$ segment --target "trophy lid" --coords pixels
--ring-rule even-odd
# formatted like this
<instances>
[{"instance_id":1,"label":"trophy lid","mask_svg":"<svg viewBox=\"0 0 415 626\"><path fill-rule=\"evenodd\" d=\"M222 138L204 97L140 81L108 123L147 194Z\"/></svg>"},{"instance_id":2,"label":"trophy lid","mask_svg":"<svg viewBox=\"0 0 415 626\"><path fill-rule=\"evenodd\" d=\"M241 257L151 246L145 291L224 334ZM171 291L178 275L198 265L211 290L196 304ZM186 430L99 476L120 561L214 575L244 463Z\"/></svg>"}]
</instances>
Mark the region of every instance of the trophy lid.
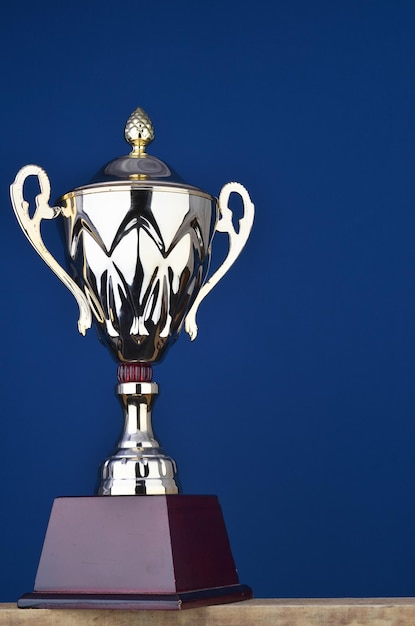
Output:
<instances>
[{"instance_id":1,"label":"trophy lid","mask_svg":"<svg viewBox=\"0 0 415 626\"><path fill-rule=\"evenodd\" d=\"M82 188L100 185L136 182L142 181L148 184L162 185L164 184L194 189L196 188L188 184L166 163L158 158L147 153L146 148L153 140L155 135L153 125L150 118L142 108L138 107L127 120L124 132L125 138L132 148L129 154L118 157L104 165L90 181L87 185L83 185Z\"/></svg>"}]
</instances>

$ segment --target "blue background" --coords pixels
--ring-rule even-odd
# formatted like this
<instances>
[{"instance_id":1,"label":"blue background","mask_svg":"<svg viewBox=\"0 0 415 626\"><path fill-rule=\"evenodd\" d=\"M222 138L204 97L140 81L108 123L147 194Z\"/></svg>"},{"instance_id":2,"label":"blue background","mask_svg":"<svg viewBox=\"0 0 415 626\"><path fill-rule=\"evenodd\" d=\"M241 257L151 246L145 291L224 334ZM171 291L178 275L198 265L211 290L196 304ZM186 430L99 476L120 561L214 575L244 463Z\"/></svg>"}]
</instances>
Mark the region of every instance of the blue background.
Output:
<instances>
[{"instance_id":1,"label":"blue background","mask_svg":"<svg viewBox=\"0 0 415 626\"><path fill-rule=\"evenodd\" d=\"M186 180L217 195L224 183L236 179L248 188L257 209L253 233L238 262L203 304L198 315L199 336L193 344L184 333L154 373L162 391L155 408L154 427L164 447L177 461L184 493L216 493L220 499L241 581L252 585L256 597L386 596L415 595L415 455L415 185L414 181L415 107L415 3L408 1L257 0L254 4L227 0L140 3L129 0L9 3L2 8L0 28L1 110L1 307L2 357L0 601L12 601L31 590L52 503L57 496L94 494L99 465L111 451L121 428L121 411L114 393L116 366L92 329L84 339L77 333L77 303L27 243L13 215L7 190L20 166L35 162L48 170L54 198L89 179L105 162L129 150L123 139L124 123L132 110L141 105L154 121L157 136L149 151L170 163ZM55 256L63 257L55 223L44 223L44 237ZM217 263L226 247L217 234Z\"/></svg>"}]
</instances>

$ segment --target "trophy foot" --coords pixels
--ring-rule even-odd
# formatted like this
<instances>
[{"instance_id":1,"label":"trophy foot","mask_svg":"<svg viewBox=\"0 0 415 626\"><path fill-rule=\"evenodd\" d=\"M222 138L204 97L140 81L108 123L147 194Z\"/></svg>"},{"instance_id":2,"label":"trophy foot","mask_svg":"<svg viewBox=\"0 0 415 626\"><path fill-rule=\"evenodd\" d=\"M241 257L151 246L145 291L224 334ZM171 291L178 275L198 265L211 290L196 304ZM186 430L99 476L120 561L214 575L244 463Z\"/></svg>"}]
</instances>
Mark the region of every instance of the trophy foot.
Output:
<instances>
[{"instance_id":1,"label":"trophy foot","mask_svg":"<svg viewBox=\"0 0 415 626\"><path fill-rule=\"evenodd\" d=\"M102 479L98 491L98 495L158 495L177 494L179 490L174 477L176 473L175 462L159 448L145 451L137 449L128 450L122 449L104 462L102 469Z\"/></svg>"},{"instance_id":2,"label":"trophy foot","mask_svg":"<svg viewBox=\"0 0 415 626\"><path fill-rule=\"evenodd\" d=\"M166 454L154 437L151 421L152 406L158 393L158 384L151 382L151 366L147 364L120 364L118 374L120 382L116 391L122 402L124 413L124 429L117 447L117 451L104 462L101 472L101 480L97 494L106 496L133 495L163 495L176 494L180 491L175 478L177 473L175 461ZM139 382L132 380L134 376Z\"/></svg>"}]
</instances>

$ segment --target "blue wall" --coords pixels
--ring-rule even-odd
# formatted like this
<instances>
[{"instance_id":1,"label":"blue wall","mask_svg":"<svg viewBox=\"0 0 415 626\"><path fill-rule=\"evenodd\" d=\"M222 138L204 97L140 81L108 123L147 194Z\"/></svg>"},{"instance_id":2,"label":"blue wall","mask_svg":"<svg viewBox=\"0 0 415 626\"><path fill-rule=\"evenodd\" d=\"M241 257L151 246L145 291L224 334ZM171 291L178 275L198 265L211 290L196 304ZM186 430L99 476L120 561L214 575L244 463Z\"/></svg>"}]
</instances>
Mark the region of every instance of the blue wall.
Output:
<instances>
[{"instance_id":1,"label":"blue wall","mask_svg":"<svg viewBox=\"0 0 415 626\"><path fill-rule=\"evenodd\" d=\"M1 100L1 301L2 357L0 601L11 601L31 590L52 502L56 496L93 494L100 462L110 453L121 427L121 412L114 394L116 366L91 330L85 339L76 332L76 302L26 243L12 212L7 190L20 166L34 162L48 170L54 197L88 180L102 164L127 150L123 137L124 122L136 105L147 109L158 134L150 152L169 162L187 180L217 195L225 181L238 180L248 188L258 209L252 237L238 262L200 308L198 339L192 344L184 333L154 374L162 390L154 415L155 429L165 448L177 461L185 493L216 493L220 498L241 580L251 585L257 597L415 595L414 565L415 403L415 104L414 3L407 1L323 1L191 2L75 1L60 4L40 0L3 6L0 27ZM47 243L57 256L62 254L54 223L43 227Z\"/></svg>"}]
</instances>

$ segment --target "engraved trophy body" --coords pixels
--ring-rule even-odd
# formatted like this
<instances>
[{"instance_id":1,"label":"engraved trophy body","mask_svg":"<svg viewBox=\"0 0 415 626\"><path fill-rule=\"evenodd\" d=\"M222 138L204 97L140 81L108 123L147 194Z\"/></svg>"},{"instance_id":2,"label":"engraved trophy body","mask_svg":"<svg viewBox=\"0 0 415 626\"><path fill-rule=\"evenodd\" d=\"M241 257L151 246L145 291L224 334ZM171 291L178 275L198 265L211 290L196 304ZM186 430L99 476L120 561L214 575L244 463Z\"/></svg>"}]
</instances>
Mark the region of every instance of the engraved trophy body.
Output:
<instances>
[{"instance_id":1,"label":"engraved trophy body","mask_svg":"<svg viewBox=\"0 0 415 626\"><path fill-rule=\"evenodd\" d=\"M231 266L245 245L253 222L254 208L247 191L238 182L225 185L218 198L183 182L170 166L145 151L154 136L152 123L144 111L138 107L126 122L125 137L132 147L130 154L115 159L104 166L90 182L65 194L50 207L50 182L43 169L35 165L23 166L11 187L12 204L23 231L38 253L73 294L79 305L78 329L83 335L93 322L101 340L119 363L117 391L124 409L124 429L116 450L102 465L98 496L126 496L121 498L56 499L51 516L33 593L20 598L19 607L116 606L123 608L173 608L239 600L251 596L250 588L239 584L228 544L219 506L210 496L178 496L176 465L155 440L151 424L152 407L159 388L152 378L152 364L160 361L183 327L193 340L197 336L196 314L200 303ZM156 565L147 536L137 551L144 563L137 567L134 549L109 520L121 514L134 525L145 517L151 534L161 518L168 526L153 542L166 543L166 558L171 565L171 575L165 583L161 572L149 588L148 571ZM78 531L66 528L58 509L70 506L70 516L86 529L91 523L90 536L79 544L79 562L86 549L90 549L101 563L93 572L86 572L65 544L68 536ZM68 269L63 269L45 247L40 230L41 220L60 217L64 226ZM208 280L212 242L217 231L228 233L229 251L223 263ZM40 186L34 216L30 218L23 190L26 177L36 175ZM118 577L107 567L118 541L117 553L131 551L131 564L126 568L127 555L123 559L124 577L119 583L113 581ZM232 192L241 194L245 212L236 233L228 203ZM207 545L211 545L207 579L195 573ZM109 529L96 538L94 531L98 520L108 519Z\"/></svg>"}]
</instances>

